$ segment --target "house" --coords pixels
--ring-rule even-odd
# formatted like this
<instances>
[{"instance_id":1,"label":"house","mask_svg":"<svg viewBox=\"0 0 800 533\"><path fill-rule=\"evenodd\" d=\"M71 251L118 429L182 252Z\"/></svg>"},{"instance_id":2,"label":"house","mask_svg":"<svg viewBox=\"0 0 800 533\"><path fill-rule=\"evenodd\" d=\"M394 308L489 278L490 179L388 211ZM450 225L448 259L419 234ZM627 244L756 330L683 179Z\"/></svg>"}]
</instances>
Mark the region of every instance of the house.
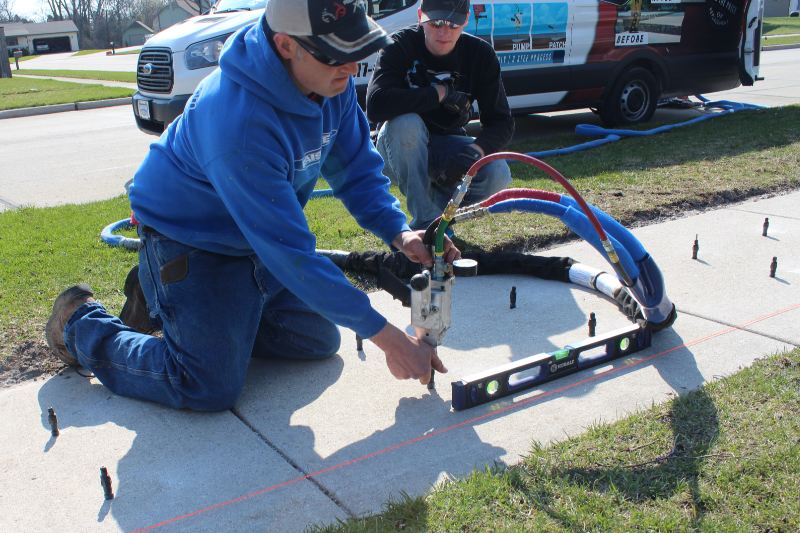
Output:
<instances>
[{"instance_id":1,"label":"house","mask_svg":"<svg viewBox=\"0 0 800 533\"><path fill-rule=\"evenodd\" d=\"M146 40L155 33L154 30L139 21L134 21L122 32L122 46L126 47L130 46L143 45Z\"/></svg>"},{"instance_id":2,"label":"house","mask_svg":"<svg viewBox=\"0 0 800 533\"><path fill-rule=\"evenodd\" d=\"M152 26L156 32L161 31L181 21L208 11L210 4L209 0L197 0L197 2L190 0L173 0L158 12Z\"/></svg>"},{"instance_id":3,"label":"house","mask_svg":"<svg viewBox=\"0 0 800 533\"><path fill-rule=\"evenodd\" d=\"M79 50L78 39L78 28L72 20L38 23L3 23L7 46L10 51L17 50L22 50L25 55L75 51Z\"/></svg>"}]
</instances>

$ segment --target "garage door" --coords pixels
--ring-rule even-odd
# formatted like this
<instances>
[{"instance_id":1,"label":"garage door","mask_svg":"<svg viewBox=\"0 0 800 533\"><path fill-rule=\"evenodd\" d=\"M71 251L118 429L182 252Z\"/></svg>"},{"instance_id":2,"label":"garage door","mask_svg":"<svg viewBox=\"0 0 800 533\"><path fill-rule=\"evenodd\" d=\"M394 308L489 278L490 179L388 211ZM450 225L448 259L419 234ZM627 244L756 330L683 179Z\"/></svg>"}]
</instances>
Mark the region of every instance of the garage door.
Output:
<instances>
[{"instance_id":1,"label":"garage door","mask_svg":"<svg viewBox=\"0 0 800 533\"><path fill-rule=\"evenodd\" d=\"M72 51L69 37L63 37L41 38L33 40L33 53L40 54Z\"/></svg>"}]
</instances>

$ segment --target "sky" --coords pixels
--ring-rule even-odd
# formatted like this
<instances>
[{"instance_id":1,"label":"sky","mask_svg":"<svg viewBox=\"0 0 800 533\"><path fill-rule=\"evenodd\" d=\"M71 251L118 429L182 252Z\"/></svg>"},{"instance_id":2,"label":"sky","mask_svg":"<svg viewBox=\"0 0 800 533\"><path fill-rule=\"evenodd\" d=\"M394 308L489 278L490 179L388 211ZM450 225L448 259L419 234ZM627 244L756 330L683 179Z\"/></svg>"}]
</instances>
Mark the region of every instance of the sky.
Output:
<instances>
[{"instance_id":1,"label":"sky","mask_svg":"<svg viewBox=\"0 0 800 533\"><path fill-rule=\"evenodd\" d=\"M45 13L45 0L11 0L12 12L20 16L33 20L37 22L41 22L45 20L44 11Z\"/></svg>"}]
</instances>

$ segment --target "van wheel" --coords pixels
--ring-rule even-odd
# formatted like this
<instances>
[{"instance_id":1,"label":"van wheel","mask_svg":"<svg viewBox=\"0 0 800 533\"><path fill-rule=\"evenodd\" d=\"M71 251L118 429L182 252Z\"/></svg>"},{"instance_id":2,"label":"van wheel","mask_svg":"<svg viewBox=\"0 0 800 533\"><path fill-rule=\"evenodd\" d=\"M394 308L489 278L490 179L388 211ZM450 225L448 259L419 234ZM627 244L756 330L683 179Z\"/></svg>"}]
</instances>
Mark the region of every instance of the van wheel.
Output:
<instances>
[{"instance_id":1,"label":"van wheel","mask_svg":"<svg viewBox=\"0 0 800 533\"><path fill-rule=\"evenodd\" d=\"M611 91L606 97L601 108L601 118L604 124L609 127L634 124L649 121L655 111L658 99L659 87L656 79L651 72L644 68L635 67L626 71L618 78Z\"/></svg>"}]
</instances>

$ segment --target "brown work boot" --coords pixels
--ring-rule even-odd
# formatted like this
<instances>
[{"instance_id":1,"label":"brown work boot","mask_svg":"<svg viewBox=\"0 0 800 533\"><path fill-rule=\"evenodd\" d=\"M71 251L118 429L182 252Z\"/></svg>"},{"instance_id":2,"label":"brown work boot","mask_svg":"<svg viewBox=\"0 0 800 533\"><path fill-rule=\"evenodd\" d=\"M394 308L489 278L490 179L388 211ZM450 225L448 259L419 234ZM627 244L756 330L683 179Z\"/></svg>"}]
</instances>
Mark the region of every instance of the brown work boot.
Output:
<instances>
[{"instance_id":1,"label":"brown work boot","mask_svg":"<svg viewBox=\"0 0 800 533\"><path fill-rule=\"evenodd\" d=\"M78 362L68 351L63 340L64 327L78 307L88 302L94 302L93 293L90 287L85 284L79 284L68 288L59 295L55 301L51 315L45 327L45 335L48 346L64 362L72 366L79 366Z\"/></svg>"},{"instance_id":2,"label":"brown work boot","mask_svg":"<svg viewBox=\"0 0 800 533\"><path fill-rule=\"evenodd\" d=\"M145 297L138 278L139 264L131 269L126 278L123 290L126 300L120 313L119 317L125 325L145 334L151 334L160 328L151 318L148 311Z\"/></svg>"}]
</instances>

